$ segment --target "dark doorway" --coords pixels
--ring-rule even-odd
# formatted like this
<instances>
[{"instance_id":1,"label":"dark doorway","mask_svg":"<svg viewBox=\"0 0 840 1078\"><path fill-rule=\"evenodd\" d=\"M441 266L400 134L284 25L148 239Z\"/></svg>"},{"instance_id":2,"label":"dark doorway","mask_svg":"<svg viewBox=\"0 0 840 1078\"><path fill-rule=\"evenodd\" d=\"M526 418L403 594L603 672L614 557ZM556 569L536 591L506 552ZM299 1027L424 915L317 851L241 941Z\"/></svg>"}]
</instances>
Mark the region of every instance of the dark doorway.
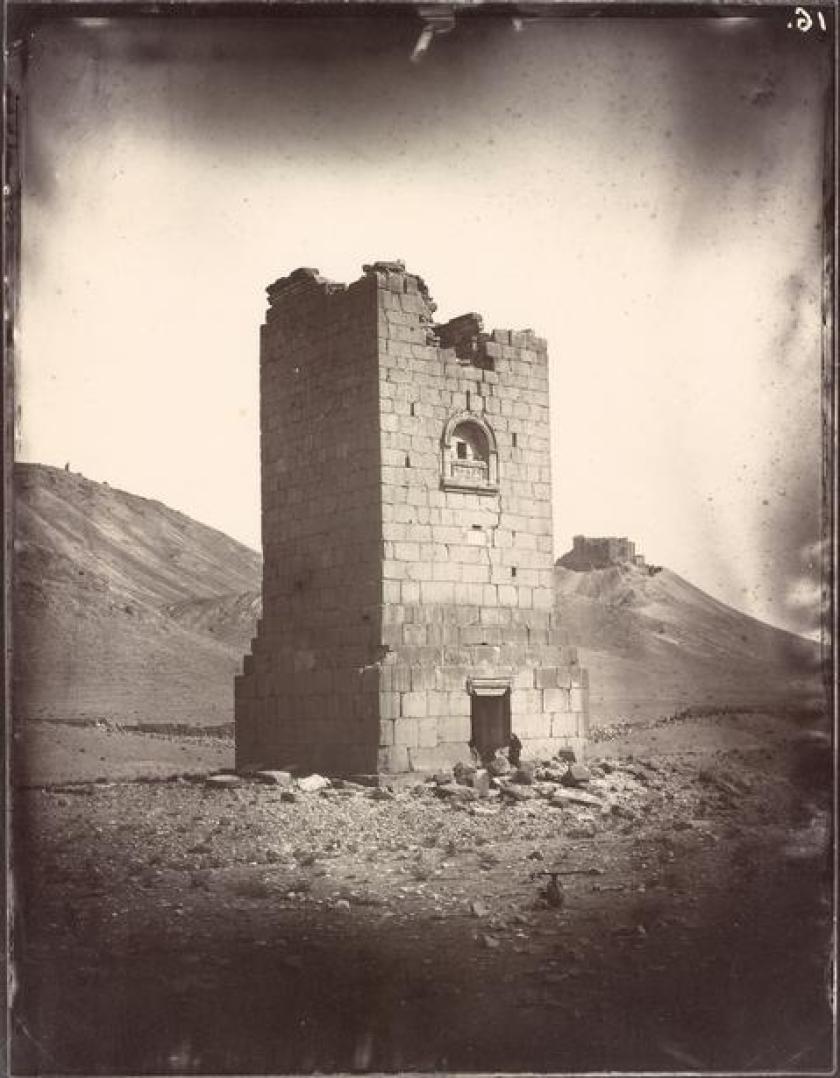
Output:
<instances>
[{"instance_id":1,"label":"dark doorway","mask_svg":"<svg viewBox=\"0 0 840 1078\"><path fill-rule=\"evenodd\" d=\"M483 763L488 763L499 748L507 749L511 734L510 691L491 695L480 695L475 693L471 694L471 730L472 742Z\"/></svg>"}]
</instances>

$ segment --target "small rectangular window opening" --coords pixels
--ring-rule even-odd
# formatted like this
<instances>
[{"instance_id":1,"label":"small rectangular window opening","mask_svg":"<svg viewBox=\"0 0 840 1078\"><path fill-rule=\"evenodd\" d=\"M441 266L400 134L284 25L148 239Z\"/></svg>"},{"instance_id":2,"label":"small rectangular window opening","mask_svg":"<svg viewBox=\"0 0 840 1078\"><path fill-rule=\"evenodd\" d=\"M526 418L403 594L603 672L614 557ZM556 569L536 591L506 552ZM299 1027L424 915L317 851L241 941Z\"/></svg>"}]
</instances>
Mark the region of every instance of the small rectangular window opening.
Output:
<instances>
[{"instance_id":1,"label":"small rectangular window opening","mask_svg":"<svg viewBox=\"0 0 840 1078\"><path fill-rule=\"evenodd\" d=\"M511 577L516 577L517 573L517 568L515 567L511 567Z\"/></svg>"},{"instance_id":2,"label":"small rectangular window opening","mask_svg":"<svg viewBox=\"0 0 840 1078\"><path fill-rule=\"evenodd\" d=\"M517 434L513 432L512 437L512 444L513 448L517 448Z\"/></svg>"}]
</instances>

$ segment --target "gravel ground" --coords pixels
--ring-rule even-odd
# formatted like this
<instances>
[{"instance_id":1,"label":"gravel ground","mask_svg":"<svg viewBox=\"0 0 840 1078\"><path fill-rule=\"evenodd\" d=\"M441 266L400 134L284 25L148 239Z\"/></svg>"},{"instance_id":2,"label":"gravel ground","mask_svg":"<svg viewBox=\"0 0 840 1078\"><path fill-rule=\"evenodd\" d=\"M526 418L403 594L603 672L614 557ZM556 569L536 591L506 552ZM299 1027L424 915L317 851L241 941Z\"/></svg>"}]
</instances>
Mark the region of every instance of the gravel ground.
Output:
<instances>
[{"instance_id":1,"label":"gravel ground","mask_svg":"<svg viewBox=\"0 0 840 1078\"><path fill-rule=\"evenodd\" d=\"M185 777L164 782L68 784L19 792L16 807L19 912L15 934L17 991L12 1059L14 1073L297 1073L317 1071L486 1070L510 1071L816 1069L830 1065L830 1016L826 977L832 910L828 850L829 789L824 744L771 717L730 715L691 720L705 736L691 738L679 722L652 744L649 731L615 730L593 746L592 779L581 790L591 803L562 803L566 787L548 780L475 800L432 783L390 792L335 785L311 794L244 780L228 789ZM551 871L562 873L560 899L547 890ZM708 734L713 723L727 732L721 739Z\"/></svg>"}]
</instances>

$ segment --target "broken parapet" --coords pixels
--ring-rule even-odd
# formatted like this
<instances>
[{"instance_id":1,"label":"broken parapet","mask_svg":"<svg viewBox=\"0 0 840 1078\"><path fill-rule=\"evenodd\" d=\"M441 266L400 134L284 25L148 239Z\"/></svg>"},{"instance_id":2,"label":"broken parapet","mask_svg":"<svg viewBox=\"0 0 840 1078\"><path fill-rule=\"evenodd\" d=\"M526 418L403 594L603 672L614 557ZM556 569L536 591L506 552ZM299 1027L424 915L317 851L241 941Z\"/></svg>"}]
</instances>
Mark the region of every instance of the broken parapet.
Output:
<instances>
[{"instance_id":1,"label":"broken parapet","mask_svg":"<svg viewBox=\"0 0 840 1078\"><path fill-rule=\"evenodd\" d=\"M442 348L453 349L457 358L463 362L478 366L488 365L486 346L488 337L483 331L483 319L478 313L470 312L456 317L435 327ZM492 369L492 361L489 361L489 369Z\"/></svg>"},{"instance_id":2,"label":"broken parapet","mask_svg":"<svg viewBox=\"0 0 840 1078\"><path fill-rule=\"evenodd\" d=\"M495 362L502 354L501 349L505 346L527 347L532 346L546 350L546 342L535 336L532 330L515 331L494 329L491 333L484 332L482 315L474 312L469 312L437 325L435 329L441 348L453 350L457 359L462 363L491 371L495 369Z\"/></svg>"}]
</instances>

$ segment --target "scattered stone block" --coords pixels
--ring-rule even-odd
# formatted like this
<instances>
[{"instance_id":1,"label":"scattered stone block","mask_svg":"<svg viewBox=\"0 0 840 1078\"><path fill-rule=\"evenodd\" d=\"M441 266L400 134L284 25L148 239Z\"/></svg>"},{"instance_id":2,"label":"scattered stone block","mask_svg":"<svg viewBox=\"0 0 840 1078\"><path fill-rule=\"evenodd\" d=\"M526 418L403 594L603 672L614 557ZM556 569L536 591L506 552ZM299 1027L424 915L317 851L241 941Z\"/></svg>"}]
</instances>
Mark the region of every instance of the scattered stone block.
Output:
<instances>
[{"instance_id":1,"label":"scattered stone block","mask_svg":"<svg viewBox=\"0 0 840 1078\"><path fill-rule=\"evenodd\" d=\"M274 785L289 788L293 783L293 778L290 772L278 770L261 770L256 772L254 776L257 781L269 785Z\"/></svg>"},{"instance_id":2,"label":"scattered stone block","mask_svg":"<svg viewBox=\"0 0 840 1078\"><path fill-rule=\"evenodd\" d=\"M590 770L584 765L576 763L571 763L561 781L565 786L581 786L589 783L592 777Z\"/></svg>"},{"instance_id":3,"label":"scattered stone block","mask_svg":"<svg viewBox=\"0 0 840 1078\"><path fill-rule=\"evenodd\" d=\"M395 798L395 794L390 790L384 787L376 787L366 791L365 796L370 799L384 801L393 801Z\"/></svg>"},{"instance_id":4,"label":"scattered stone block","mask_svg":"<svg viewBox=\"0 0 840 1078\"><path fill-rule=\"evenodd\" d=\"M476 772L476 768L470 765L466 765L460 762L455 764L453 770L454 782L465 785L471 785Z\"/></svg>"},{"instance_id":5,"label":"scattered stone block","mask_svg":"<svg viewBox=\"0 0 840 1078\"><path fill-rule=\"evenodd\" d=\"M490 777L489 772L485 769L478 769L473 776L472 784L473 788L477 793L480 798L485 798L489 795L490 789Z\"/></svg>"},{"instance_id":6,"label":"scattered stone block","mask_svg":"<svg viewBox=\"0 0 840 1078\"><path fill-rule=\"evenodd\" d=\"M489 763L487 769L491 775L495 776L508 775L512 770L510 762L506 756L502 753L498 752Z\"/></svg>"},{"instance_id":7,"label":"scattered stone block","mask_svg":"<svg viewBox=\"0 0 840 1078\"><path fill-rule=\"evenodd\" d=\"M593 821L589 821L569 829L566 832L567 837L574 839L581 839L594 838L597 833L597 829Z\"/></svg>"},{"instance_id":8,"label":"scattered stone block","mask_svg":"<svg viewBox=\"0 0 840 1078\"><path fill-rule=\"evenodd\" d=\"M316 773L303 777L297 781L298 789L305 793L317 792L330 786L331 783L329 779Z\"/></svg>"},{"instance_id":9,"label":"scattered stone block","mask_svg":"<svg viewBox=\"0 0 840 1078\"><path fill-rule=\"evenodd\" d=\"M600 799L594 795L579 789L572 788L570 789L560 789L555 791L551 798L551 804L559 807L563 807L574 804L580 804L600 807L602 803Z\"/></svg>"},{"instance_id":10,"label":"scattered stone block","mask_svg":"<svg viewBox=\"0 0 840 1078\"><path fill-rule=\"evenodd\" d=\"M449 783L436 786L435 791L439 796L458 801L470 801L478 799L478 793L474 788L456 783Z\"/></svg>"},{"instance_id":11,"label":"scattered stone block","mask_svg":"<svg viewBox=\"0 0 840 1078\"><path fill-rule=\"evenodd\" d=\"M238 775L226 773L207 776L205 780L205 785L215 788L219 788L223 789L236 787L241 785L242 780Z\"/></svg>"},{"instance_id":12,"label":"scattered stone block","mask_svg":"<svg viewBox=\"0 0 840 1078\"><path fill-rule=\"evenodd\" d=\"M536 797L536 791L530 787L523 787L512 784L508 784L501 790L501 796L513 801L520 802L530 800Z\"/></svg>"},{"instance_id":13,"label":"scattered stone block","mask_svg":"<svg viewBox=\"0 0 840 1078\"><path fill-rule=\"evenodd\" d=\"M535 770L534 775L537 780L557 783L561 783L564 781L567 771L566 767L560 767L544 766Z\"/></svg>"},{"instance_id":14,"label":"scattered stone block","mask_svg":"<svg viewBox=\"0 0 840 1078\"><path fill-rule=\"evenodd\" d=\"M524 763L520 766L514 774L513 781L519 784L529 786L533 784L534 780L534 774L535 770L533 764Z\"/></svg>"}]
</instances>

